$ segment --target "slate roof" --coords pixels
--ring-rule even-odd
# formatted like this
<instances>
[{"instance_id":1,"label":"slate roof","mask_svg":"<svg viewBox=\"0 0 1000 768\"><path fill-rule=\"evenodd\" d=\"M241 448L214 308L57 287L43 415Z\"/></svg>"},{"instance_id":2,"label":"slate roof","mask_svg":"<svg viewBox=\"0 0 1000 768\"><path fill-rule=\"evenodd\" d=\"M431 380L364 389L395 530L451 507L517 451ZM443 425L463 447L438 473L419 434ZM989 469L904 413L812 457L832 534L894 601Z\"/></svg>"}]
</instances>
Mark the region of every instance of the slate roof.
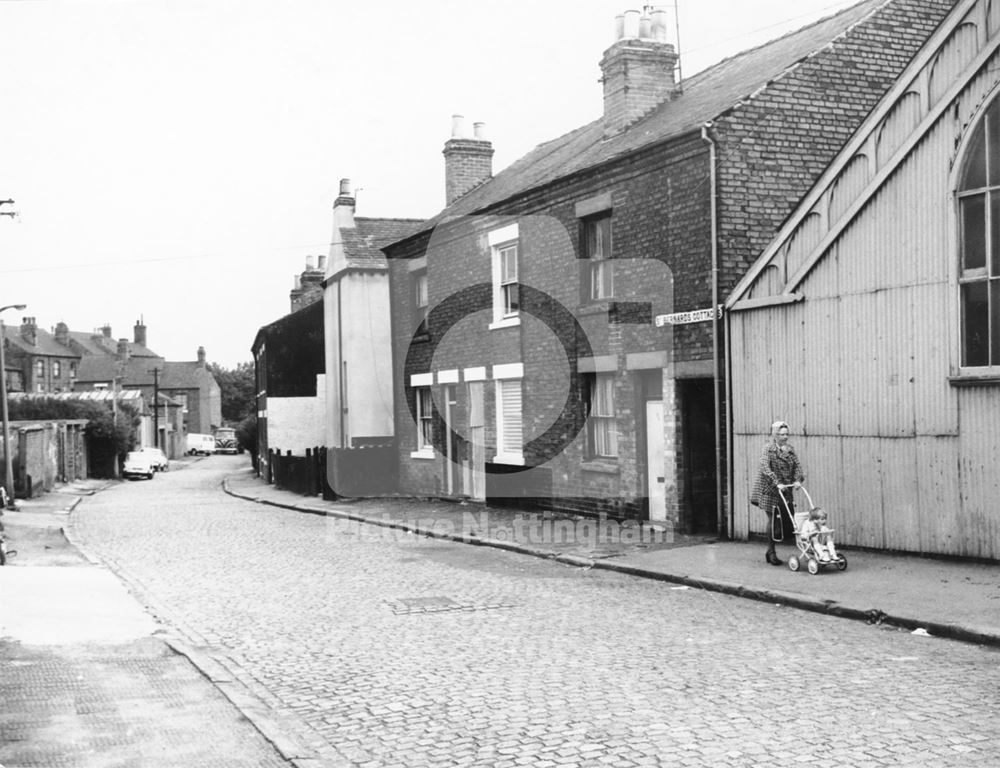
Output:
<instances>
[{"instance_id":1,"label":"slate roof","mask_svg":"<svg viewBox=\"0 0 1000 768\"><path fill-rule=\"evenodd\" d=\"M385 260L381 248L402 238L417 226L423 223L423 219L389 218L377 218L355 217L355 228L340 228L340 235L348 265L356 267L385 268Z\"/></svg>"},{"instance_id":2,"label":"slate roof","mask_svg":"<svg viewBox=\"0 0 1000 768\"><path fill-rule=\"evenodd\" d=\"M83 355L78 365L76 383L110 382L116 376L123 376L123 384L135 386L153 385L153 377L152 368L166 365L162 358L130 358L122 368L116 357L104 355Z\"/></svg>"},{"instance_id":3,"label":"slate roof","mask_svg":"<svg viewBox=\"0 0 1000 768\"><path fill-rule=\"evenodd\" d=\"M197 361L175 362L167 362L163 364L159 380L159 389L200 389L205 382L207 377L214 379L209 370Z\"/></svg>"},{"instance_id":4,"label":"slate roof","mask_svg":"<svg viewBox=\"0 0 1000 768\"><path fill-rule=\"evenodd\" d=\"M507 199L658 143L690 133L733 107L768 84L797 63L824 48L886 2L882 0L864 0L854 6L762 45L732 56L684 80L682 94L664 103L620 134L605 140L603 118L542 144L405 235L401 240L427 230L449 217L483 211Z\"/></svg>"},{"instance_id":5,"label":"slate roof","mask_svg":"<svg viewBox=\"0 0 1000 768\"><path fill-rule=\"evenodd\" d=\"M74 359L79 356L71 349L57 342L52 334L41 328L36 328L36 337L37 343L33 345L27 342L21 335L19 326L5 326L3 330L9 346L22 351L26 354L70 358Z\"/></svg>"},{"instance_id":6,"label":"slate roof","mask_svg":"<svg viewBox=\"0 0 1000 768\"><path fill-rule=\"evenodd\" d=\"M94 355L98 354L105 355L117 355L118 340L99 333L91 333L76 331L69 331L69 338L81 346L86 351L83 353ZM160 358L157 354L145 346L128 340L129 355L133 357Z\"/></svg>"}]
</instances>

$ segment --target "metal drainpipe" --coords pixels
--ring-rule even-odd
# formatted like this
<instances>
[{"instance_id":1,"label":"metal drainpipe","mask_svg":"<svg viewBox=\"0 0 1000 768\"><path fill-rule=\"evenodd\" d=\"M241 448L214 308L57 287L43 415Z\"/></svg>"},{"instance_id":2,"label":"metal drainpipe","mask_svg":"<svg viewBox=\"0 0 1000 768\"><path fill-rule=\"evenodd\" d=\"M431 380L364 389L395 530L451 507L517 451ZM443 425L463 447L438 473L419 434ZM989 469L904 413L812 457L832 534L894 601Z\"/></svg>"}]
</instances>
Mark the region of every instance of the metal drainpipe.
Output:
<instances>
[{"instance_id":1,"label":"metal drainpipe","mask_svg":"<svg viewBox=\"0 0 1000 768\"><path fill-rule=\"evenodd\" d=\"M701 131L702 139L709 144L710 180L711 259L712 283L712 322L714 430L716 466L717 531L720 535L725 527L727 537L731 538L729 527L724 525L725 519L723 502L721 473L723 464L720 404L719 330L718 306L719 306L717 206L716 145L708 132L713 124L710 120L704 124Z\"/></svg>"}]
</instances>

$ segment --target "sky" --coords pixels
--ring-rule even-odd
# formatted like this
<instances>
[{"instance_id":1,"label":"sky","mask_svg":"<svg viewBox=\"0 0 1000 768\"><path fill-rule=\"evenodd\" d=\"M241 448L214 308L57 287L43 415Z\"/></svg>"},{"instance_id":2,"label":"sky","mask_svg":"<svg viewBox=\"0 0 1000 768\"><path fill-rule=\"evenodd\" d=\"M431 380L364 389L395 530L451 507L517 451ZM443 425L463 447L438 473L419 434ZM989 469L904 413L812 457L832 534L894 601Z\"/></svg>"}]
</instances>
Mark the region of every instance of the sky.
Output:
<instances>
[{"instance_id":1,"label":"sky","mask_svg":"<svg viewBox=\"0 0 1000 768\"><path fill-rule=\"evenodd\" d=\"M230 368L252 359L250 348L259 328L287 314L293 281L309 258L328 253L332 232L332 207L342 177L351 179L359 217L431 217L444 207L444 162L441 153L455 114L486 125L496 173L537 145L597 119L603 110L598 60L613 40L614 16L643 4L620 0L508 0L502 3L450 0L359 2L323 0L0 0L0 198L17 217L0 216L0 305L27 304L0 314L8 326L28 315L49 331L61 320L78 332L110 325L114 338L130 337L139 319L147 326L147 346L170 361L194 360L203 346L209 361ZM671 1L671 41L679 44L683 76L854 4L855 0L678 0L679 42L675 38Z\"/></svg>"}]
</instances>

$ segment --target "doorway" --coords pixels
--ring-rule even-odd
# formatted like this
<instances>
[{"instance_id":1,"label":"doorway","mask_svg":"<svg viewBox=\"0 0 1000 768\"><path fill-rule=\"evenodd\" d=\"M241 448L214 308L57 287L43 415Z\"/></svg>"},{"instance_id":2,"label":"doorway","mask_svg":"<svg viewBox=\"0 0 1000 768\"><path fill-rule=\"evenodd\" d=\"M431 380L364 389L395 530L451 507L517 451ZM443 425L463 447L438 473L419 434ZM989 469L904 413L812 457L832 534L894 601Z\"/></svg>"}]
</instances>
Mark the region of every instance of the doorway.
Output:
<instances>
[{"instance_id":1,"label":"doorway","mask_svg":"<svg viewBox=\"0 0 1000 768\"><path fill-rule=\"evenodd\" d=\"M716 456L714 392L713 379L678 380L682 423L683 499L681 514L681 525L684 532L694 534L717 532Z\"/></svg>"},{"instance_id":2,"label":"doorway","mask_svg":"<svg viewBox=\"0 0 1000 768\"><path fill-rule=\"evenodd\" d=\"M485 438L485 395L483 382L467 382L468 404L468 434L462 457L463 481L465 491L471 499L478 501L486 501L485 459L486 455Z\"/></svg>"}]
</instances>

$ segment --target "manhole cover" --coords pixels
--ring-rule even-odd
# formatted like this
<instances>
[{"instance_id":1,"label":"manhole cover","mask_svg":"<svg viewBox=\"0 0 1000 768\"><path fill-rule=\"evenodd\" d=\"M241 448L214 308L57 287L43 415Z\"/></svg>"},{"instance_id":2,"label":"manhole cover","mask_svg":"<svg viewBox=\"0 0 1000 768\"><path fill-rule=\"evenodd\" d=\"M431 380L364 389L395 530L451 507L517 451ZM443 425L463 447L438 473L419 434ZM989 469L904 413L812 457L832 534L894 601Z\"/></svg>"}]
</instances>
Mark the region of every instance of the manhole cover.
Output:
<instances>
[{"instance_id":1,"label":"manhole cover","mask_svg":"<svg viewBox=\"0 0 1000 768\"><path fill-rule=\"evenodd\" d=\"M500 600L458 601L445 596L425 596L421 597L399 598L386 602L395 614L413 614L452 611L474 611L513 607L513 603Z\"/></svg>"}]
</instances>

